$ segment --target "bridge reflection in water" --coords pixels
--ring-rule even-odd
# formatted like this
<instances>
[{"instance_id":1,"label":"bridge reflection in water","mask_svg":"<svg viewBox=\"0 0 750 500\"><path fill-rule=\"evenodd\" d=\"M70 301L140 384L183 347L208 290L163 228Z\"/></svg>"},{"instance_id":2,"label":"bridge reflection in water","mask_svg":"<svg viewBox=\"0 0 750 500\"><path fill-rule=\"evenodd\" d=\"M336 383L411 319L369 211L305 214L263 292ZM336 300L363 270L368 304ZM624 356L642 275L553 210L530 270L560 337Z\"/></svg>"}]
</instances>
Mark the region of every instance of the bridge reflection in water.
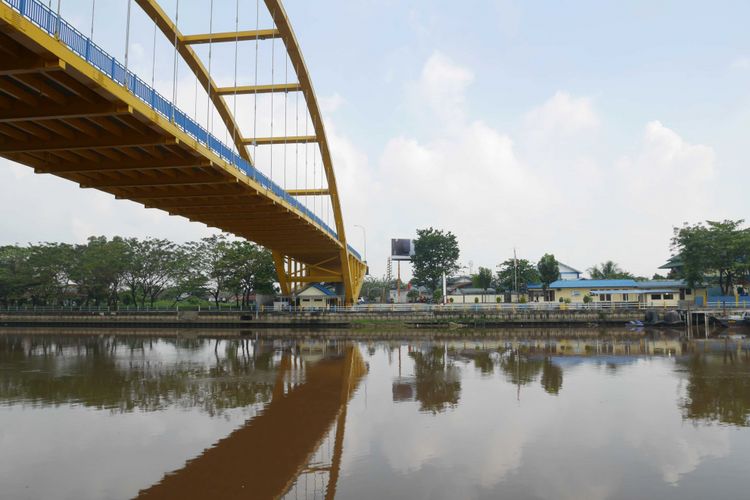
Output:
<instances>
[{"instance_id":1,"label":"bridge reflection in water","mask_svg":"<svg viewBox=\"0 0 750 500\"><path fill-rule=\"evenodd\" d=\"M327 353L316 363L304 363L300 357L285 352L278 374L271 401L262 412L197 457L189 461L184 468L168 474L157 484L140 492L137 498L143 499L236 498L276 498L305 487L309 474L313 475L311 489L324 484L325 499L334 497L342 456L347 404L367 370L357 346L347 345L333 353ZM327 465L318 463L321 457L327 460ZM304 380L298 383L300 374ZM330 437L334 435L332 448Z\"/></svg>"}]
</instances>

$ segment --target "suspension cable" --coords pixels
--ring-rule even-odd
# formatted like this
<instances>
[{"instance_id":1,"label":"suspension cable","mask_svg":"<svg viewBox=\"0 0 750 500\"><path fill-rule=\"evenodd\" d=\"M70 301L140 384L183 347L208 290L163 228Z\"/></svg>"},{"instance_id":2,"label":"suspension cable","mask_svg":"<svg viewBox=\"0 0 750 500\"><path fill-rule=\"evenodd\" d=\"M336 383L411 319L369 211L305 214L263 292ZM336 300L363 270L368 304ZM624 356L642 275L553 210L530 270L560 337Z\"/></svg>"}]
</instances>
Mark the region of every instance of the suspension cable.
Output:
<instances>
[{"instance_id":1,"label":"suspension cable","mask_svg":"<svg viewBox=\"0 0 750 500\"><path fill-rule=\"evenodd\" d=\"M56 38L59 38L60 32L60 18L61 0L58 0L57 3L56 22L55 35Z\"/></svg>"},{"instance_id":2,"label":"suspension cable","mask_svg":"<svg viewBox=\"0 0 750 500\"><path fill-rule=\"evenodd\" d=\"M129 45L130 30L131 18L131 12L132 0L128 0L127 7L126 27L125 50L125 57L124 61L125 73L125 84L126 88L129 88L127 75L128 71Z\"/></svg>"},{"instance_id":3,"label":"suspension cable","mask_svg":"<svg viewBox=\"0 0 750 500\"><path fill-rule=\"evenodd\" d=\"M257 94L258 76L259 42L259 0L256 0L256 29L255 52L254 96L253 117L253 158L257 161L257 107L258 94Z\"/></svg>"},{"instance_id":4,"label":"suspension cable","mask_svg":"<svg viewBox=\"0 0 750 500\"><path fill-rule=\"evenodd\" d=\"M194 113L193 120L197 122L198 99L198 78L196 74L195 78L194 97Z\"/></svg>"},{"instance_id":5,"label":"suspension cable","mask_svg":"<svg viewBox=\"0 0 750 500\"><path fill-rule=\"evenodd\" d=\"M94 32L94 28L95 10L96 0L92 0L91 19L91 24L90 35L89 40L93 41Z\"/></svg>"},{"instance_id":6,"label":"suspension cable","mask_svg":"<svg viewBox=\"0 0 750 500\"><path fill-rule=\"evenodd\" d=\"M305 142L305 184L304 189L308 189L308 158L309 144ZM305 136L308 136L309 124L309 117L306 113L305 118ZM305 205L308 206L309 203L306 198L306 201Z\"/></svg>"},{"instance_id":7,"label":"suspension cable","mask_svg":"<svg viewBox=\"0 0 750 500\"><path fill-rule=\"evenodd\" d=\"M153 20L154 26L153 38L152 49L152 69L151 88L155 90L155 70L156 52L157 30L157 25L155 17Z\"/></svg>"},{"instance_id":8,"label":"suspension cable","mask_svg":"<svg viewBox=\"0 0 750 500\"><path fill-rule=\"evenodd\" d=\"M272 138L270 146L270 175L272 183L273 181L273 161L274 143L273 139L274 135L274 92L270 93L271 110L270 117L271 115L270 126L270 137ZM271 87L274 83L275 67L275 38L272 38L271 57ZM275 10L272 16L273 20L273 24L275 27Z\"/></svg>"},{"instance_id":9,"label":"suspension cable","mask_svg":"<svg viewBox=\"0 0 750 500\"><path fill-rule=\"evenodd\" d=\"M235 41L234 73L234 87L233 110L233 117L236 117L237 95L237 78L238 56L239 28L239 0L236 0L236 7L235 30L236 34ZM233 147L236 147L236 141L237 127L235 124L233 127Z\"/></svg>"},{"instance_id":10,"label":"suspension cable","mask_svg":"<svg viewBox=\"0 0 750 500\"><path fill-rule=\"evenodd\" d=\"M173 70L173 87L172 110L172 122L176 121L175 120L175 110L177 105L176 101L177 95L178 61L178 57L177 56L179 39L178 36L179 8L179 0L177 0L176 3L174 47Z\"/></svg>"},{"instance_id":11,"label":"suspension cable","mask_svg":"<svg viewBox=\"0 0 750 500\"><path fill-rule=\"evenodd\" d=\"M285 83L284 106L284 153L283 157L284 167L284 190L288 189L287 188L287 140L288 132L287 134L288 102L288 64L289 60L288 55L285 59Z\"/></svg>"},{"instance_id":12,"label":"suspension cable","mask_svg":"<svg viewBox=\"0 0 750 500\"><path fill-rule=\"evenodd\" d=\"M313 189L317 188L317 184L316 180L317 176L317 165L316 167L317 152L316 145L312 143L313 165L313 174L312 187ZM318 200L319 196L315 195L313 197L313 213L315 213L316 208L318 204ZM313 120L313 131L315 131L315 123Z\"/></svg>"},{"instance_id":13,"label":"suspension cable","mask_svg":"<svg viewBox=\"0 0 750 500\"><path fill-rule=\"evenodd\" d=\"M299 143L298 140L295 144L295 189L299 189ZM295 136L299 136L299 97L300 93L298 91L296 94L295 109ZM295 65L295 75L297 74L297 70Z\"/></svg>"},{"instance_id":14,"label":"suspension cable","mask_svg":"<svg viewBox=\"0 0 750 500\"><path fill-rule=\"evenodd\" d=\"M213 130L213 114L211 111L211 91L212 85L210 84L211 80L212 52L213 42L213 22L214 0L210 0L209 32L209 44L208 67L207 102L206 132L207 130L206 142L207 146L209 142L209 136Z\"/></svg>"}]
</instances>

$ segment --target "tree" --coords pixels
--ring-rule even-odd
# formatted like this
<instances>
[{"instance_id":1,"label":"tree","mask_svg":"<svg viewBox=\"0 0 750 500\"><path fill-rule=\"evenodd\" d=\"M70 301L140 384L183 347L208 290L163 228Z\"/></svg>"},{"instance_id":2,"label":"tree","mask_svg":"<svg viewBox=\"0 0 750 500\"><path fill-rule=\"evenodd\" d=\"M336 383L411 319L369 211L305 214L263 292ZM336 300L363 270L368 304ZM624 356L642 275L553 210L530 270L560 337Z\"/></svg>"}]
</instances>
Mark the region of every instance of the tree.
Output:
<instances>
[{"instance_id":1,"label":"tree","mask_svg":"<svg viewBox=\"0 0 750 500\"><path fill-rule=\"evenodd\" d=\"M205 298L207 293L208 279L201 266L200 242L188 242L176 248L174 254L174 261L171 280L171 287L168 293L171 297L174 305L178 302L185 300L196 299L200 300Z\"/></svg>"},{"instance_id":2,"label":"tree","mask_svg":"<svg viewBox=\"0 0 750 500\"><path fill-rule=\"evenodd\" d=\"M592 279L635 279L632 274L621 269L618 264L610 260L604 262L599 265L596 265L588 269L588 271Z\"/></svg>"},{"instance_id":3,"label":"tree","mask_svg":"<svg viewBox=\"0 0 750 500\"><path fill-rule=\"evenodd\" d=\"M725 220L720 222L714 221L692 225L685 224L682 228L674 228L674 236L672 240L672 249L680 255L683 265L684 276L691 287L699 286L708 276L715 276L724 296L733 293L734 285L746 281L750 270L750 230L740 228L745 220Z\"/></svg>"},{"instance_id":4,"label":"tree","mask_svg":"<svg viewBox=\"0 0 750 500\"><path fill-rule=\"evenodd\" d=\"M536 266L539 273L540 280L543 286L545 293L549 285L560 278L559 266L553 254L544 254Z\"/></svg>"},{"instance_id":5,"label":"tree","mask_svg":"<svg viewBox=\"0 0 750 500\"><path fill-rule=\"evenodd\" d=\"M224 234L204 238L194 244L193 252L198 254L197 263L204 278L206 288L212 297L218 307L221 293L225 291L234 274L230 255L231 245Z\"/></svg>"},{"instance_id":6,"label":"tree","mask_svg":"<svg viewBox=\"0 0 750 500\"><path fill-rule=\"evenodd\" d=\"M83 305L88 305L92 302L96 305L106 304L113 307L117 306L119 298L119 291L128 263L128 246L122 238L118 237L109 240L104 236L92 237L83 245L76 245L74 249L74 257L70 272L70 278L76 286L79 299Z\"/></svg>"},{"instance_id":7,"label":"tree","mask_svg":"<svg viewBox=\"0 0 750 500\"><path fill-rule=\"evenodd\" d=\"M30 245L25 263L24 276L26 283L26 293L30 298L33 305L52 305L61 303L68 285L71 265L74 257L72 245L57 243L43 243L36 245Z\"/></svg>"},{"instance_id":8,"label":"tree","mask_svg":"<svg viewBox=\"0 0 750 500\"><path fill-rule=\"evenodd\" d=\"M500 264L496 279L496 288L507 291L515 290L515 281L517 276L517 282L520 290L525 289L526 285L532 283L538 283L540 279L539 273L535 265L531 262L525 259L518 259L510 258Z\"/></svg>"},{"instance_id":9,"label":"tree","mask_svg":"<svg viewBox=\"0 0 750 500\"><path fill-rule=\"evenodd\" d=\"M271 294L275 292L273 285L277 278L275 266L271 252L266 249L248 241L235 241L230 243L228 252L226 256L226 262L230 270L229 277L226 283L227 289L234 293L238 305L247 306L250 302L250 297L252 293Z\"/></svg>"},{"instance_id":10,"label":"tree","mask_svg":"<svg viewBox=\"0 0 750 500\"><path fill-rule=\"evenodd\" d=\"M362 297L368 301L373 302L379 302L382 300L387 300L388 293L391 288L395 288L396 286L395 280L388 281L385 277L380 278L376 278L372 276L367 276L364 281L362 288L360 292L360 297Z\"/></svg>"},{"instance_id":11,"label":"tree","mask_svg":"<svg viewBox=\"0 0 750 500\"><path fill-rule=\"evenodd\" d=\"M0 301L4 306L15 305L19 305L23 300L28 286L27 265L29 250L25 248L21 248L17 246L4 246L0 248Z\"/></svg>"},{"instance_id":12,"label":"tree","mask_svg":"<svg viewBox=\"0 0 750 500\"><path fill-rule=\"evenodd\" d=\"M144 307L147 301L152 306L172 278L175 270L175 257L176 245L168 240L160 239L151 239L139 240L135 238L130 238L125 241L127 245L127 271L124 275L124 282L128 288L131 299L134 304L139 304Z\"/></svg>"},{"instance_id":13,"label":"tree","mask_svg":"<svg viewBox=\"0 0 750 500\"><path fill-rule=\"evenodd\" d=\"M458 260L460 252L456 237L453 233L431 228L417 230L418 237L415 241L415 254L412 260L413 266L413 281L418 284L426 286L434 290L441 284L443 272L448 278L459 270Z\"/></svg>"},{"instance_id":14,"label":"tree","mask_svg":"<svg viewBox=\"0 0 750 500\"><path fill-rule=\"evenodd\" d=\"M475 288L480 288L486 290L491 286L493 277L492 272L489 268L479 266L478 273L472 276L472 282Z\"/></svg>"}]
</instances>

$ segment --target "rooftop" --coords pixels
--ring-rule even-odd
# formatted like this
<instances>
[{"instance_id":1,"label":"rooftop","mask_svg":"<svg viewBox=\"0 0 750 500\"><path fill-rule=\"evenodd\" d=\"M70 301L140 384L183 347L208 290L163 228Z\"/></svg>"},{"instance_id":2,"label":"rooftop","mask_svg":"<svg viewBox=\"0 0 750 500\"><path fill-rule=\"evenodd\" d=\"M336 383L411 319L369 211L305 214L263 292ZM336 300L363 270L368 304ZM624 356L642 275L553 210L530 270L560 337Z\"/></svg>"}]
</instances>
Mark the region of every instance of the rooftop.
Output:
<instances>
[{"instance_id":1,"label":"rooftop","mask_svg":"<svg viewBox=\"0 0 750 500\"><path fill-rule=\"evenodd\" d=\"M622 289L629 288L648 289L657 287L662 288L677 288L686 286L684 280L659 280L637 281L630 279L616 279L606 280L581 279L577 280L559 280L550 284L548 288L553 289L578 288L607 288ZM529 284L527 289L542 289L542 284Z\"/></svg>"}]
</instances>

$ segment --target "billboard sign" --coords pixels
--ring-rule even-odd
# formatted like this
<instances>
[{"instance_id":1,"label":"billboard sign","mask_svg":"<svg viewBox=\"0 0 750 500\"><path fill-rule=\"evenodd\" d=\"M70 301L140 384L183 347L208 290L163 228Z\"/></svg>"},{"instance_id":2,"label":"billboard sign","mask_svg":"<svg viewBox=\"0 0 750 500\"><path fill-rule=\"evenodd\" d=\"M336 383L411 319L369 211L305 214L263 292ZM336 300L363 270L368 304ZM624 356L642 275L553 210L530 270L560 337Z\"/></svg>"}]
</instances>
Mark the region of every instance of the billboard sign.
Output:
<instances>
[{"instance_id":1,"label":"billboard sign","mask_svg":"<svg viewBox=\"0 0 750 500\"><path fill-rule=\"evenodd\" d=\"M414 240L408 239L391 239L391 259L398 261L410 261L415 254L414 245Z\"/></svg>"}]
</instances>

